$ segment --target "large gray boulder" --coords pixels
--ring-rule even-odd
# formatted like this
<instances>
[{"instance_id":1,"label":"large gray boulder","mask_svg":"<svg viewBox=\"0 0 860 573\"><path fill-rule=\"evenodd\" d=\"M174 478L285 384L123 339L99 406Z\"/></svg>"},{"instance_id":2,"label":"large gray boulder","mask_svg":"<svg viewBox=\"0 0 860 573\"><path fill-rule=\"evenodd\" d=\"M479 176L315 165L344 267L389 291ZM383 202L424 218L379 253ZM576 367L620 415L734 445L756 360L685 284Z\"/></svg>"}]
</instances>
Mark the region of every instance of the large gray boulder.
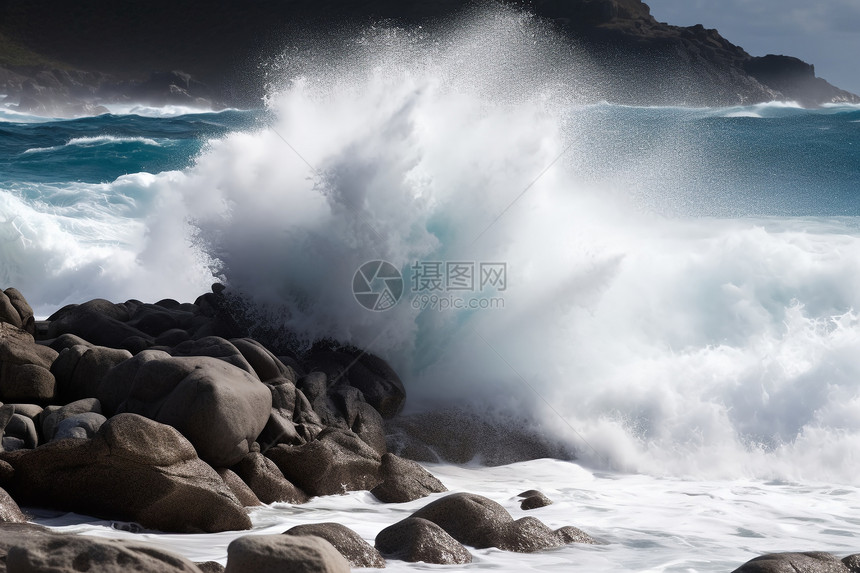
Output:
<instances>
[{"instance_id":1,"label":"large gray boulder","mask_svg":"<svg viewBox=\"0 0 860 573\"><path fill-rule=\"evenodd\" d=\"M100 384L106 373L115 366L131 358L132 354L127 350L97 346L86 343L73 345L59 350L59 355L52 365L50 370L56 379L58 395L63 402L67 403L96 396ZM62 337L73 337L67 334Z\"/></svg>"},{"instance_id":2,"label":"large gray boulder","mask_svg":"<svg viewBox=\"0 0 860 573\"><path fill-rule=\"evenodd\" d=\"M8 323L27 332L32 335L35 334L35 327L34 314L32 309L23 296L16 288L8 288L4 291L0 292L0 322Z\"/></svg>"},{"instance_id":3,"label":"large gray boulder","mask_svg":"<svg viewBox=\"0 0 860 573\"><path fill-rule=\"evenodd\" d=\"M380 471L381 483L370 491L378 500L388 503L403 503L416 500L431 494L444 492L448 489L434 476L416 462L404 459L392 454L385 454L382 458L382 462Z\"/></svg>"},{"instance_id":4,"label":"large gray boulder","mask_svg":"<svg viewBox=\"0 0 860 573\"><path fill-rule=\"evenodd\" d=\"M102 573L125 573L129 572L152 573L200 573L199 569L191 562L181 556L151 545L115 540L107 540L81 536L56 534L52 535L38 535L20 540L9 548L6 557L6 570L10 573L76 573L84 571L92 571Z\"/></svg>"},{"instance_id":5,"label":"large gray boulder","mask_svg":"<svg viewBox=\"0 0 860 573\"><path fill-rule=\"evenodd\" d=\"M409 562L421 562L444 565L459 564L467 564L472 562L472 556L466 548L443 529L433 522L419 518L411 517L400 521L382 530L375 539L375 546L385 557Z\"/></svg>"},{"instance_id":6,"label":"large gray boulder","mask_svg":"<svg viewBox=\"0 0 860 573\"><path fill-rule=\"evenodd\" d=\"M57 352L50 348L37 344L31 334L9 323L0 322L0 402L27 402L44 403L53 399L56 391L56 381L50 370L51 365L57 356Z\"/></svg>"},{"instance_id":7,"label":"large gray boulder","mask_svg":"<svg viewBox=\"0 0 860 573\"><path fill-rule=\"evenodd\" d=\"M175 357L158 350L146 350L113 368L104 376L97 393L106 416L122 412L135 413L176 428L194 445L201 459L216 467L229 467L239 462L248 452L267 422L271 411L271 393L268 387L246 371L222 359L204 356Z\"/></svg>"},{"instance_id":8,"label":"large gray boulder","mask_svg":"<svg viewBox=\"0 0 860 573\"><path fill-rule=\"evenodd\" d=\"M328 428L320 433L315 440L299 446L279 445L268 450L265 455L274 461L285 477L304 491L311 495L327 495L342 494L348 491L370 490L381 482L380 474L381 460L379 454L352 432L332 428Z\"/></svg>"},{"instance_id":9,"label":"large gray boulder","mask_svg":"<svg viewBox=\"0 0 860 573\"><path fill-rule=\"evenodd\" d=\"M368 403L372 406L385 418L391 418L401 411L406 397L405 389L397 373L381 358L359 350L325 350L312 352L306 360L310 371L317 370L326 374L332 385L343 382L361 391Z\"/></svg>"},{"instance_id":10,"label":"large gray boulder","mask_svg":"<svg viewBox=\"0 0 860 573\"><path fill-rule=\"evenodd\" d=\"M749 561L737 569L732 573L853 573L851 569L837 557L831 554L822 552L789 552L762 555Z\"/></svg>"},{"instance_id":11,"label":"large gray boulder","mask_svg":"<svg viewBox=\"0 0 860 573\"><path fill-rule=\"evenodd\" d=\"M329 543L320 537L304 537L284 535L256 535L241 537L231 542L228 548L228 560L225 573L276 573L288 571L292 573L349 573L350 569L349 562Z\"/></svg>"},{"instance_id":12,"label":"large gray boulder","mask_svg":"<svg viewBox=\"0 0 860 573\"><path fill-rule=\"evenodd\" d=\"M340 554L344 556L352 567L363 568L385 568L385 561L378 550L365 541L355 532L343 525L338 523L300 524L284 532L285 535L302 536L316 536L328 541Z\"/></svg>"},{"instance_id":13,"label":"large gray boulder","mask_svg":"<svg viewBox=\"0 0 860 573\"><path fill-rule=\"evenodd\" d=\"M267 504L279 502L298 504L305 503L309 499L306 494L285 478L283 474L275 463L258 452L250 452L236 465L232 469L253 492L260 501Z\"/></svg>"},{"instance_id":14,"label":"large gray boulder","mask_svg":"<svg viewBox=\"0 0 860 573\"><path fill-rule=\"evenodd\" d=\"M494 547L505 550L525 553L560 547L572 542L595 543L587 534L573 527L567 527L554 531L538 520L532 517L526 517L515 521L501 505L485 497L469 493L455 493L434 501L411 515L434 522L461 543L477 548Z\"/></svg>"},{"instance_id":15,"label":"large gray boulder","mask_svg":"<svg viewBox=\"0 0 860 573\"><path fill-rule=\"evenodd\" d=\"M251 523L242 506L215 470L198 458L193 446L175 429L134 414L120 414L105 422L95 437L89 440L71 439L51 442L36 449L1 454L14 469L9 488L10 493L22 504L71 511L103 518L137 522L148 528L177 532L211 532L250 529Z\"/></svg>"}]
</instances>

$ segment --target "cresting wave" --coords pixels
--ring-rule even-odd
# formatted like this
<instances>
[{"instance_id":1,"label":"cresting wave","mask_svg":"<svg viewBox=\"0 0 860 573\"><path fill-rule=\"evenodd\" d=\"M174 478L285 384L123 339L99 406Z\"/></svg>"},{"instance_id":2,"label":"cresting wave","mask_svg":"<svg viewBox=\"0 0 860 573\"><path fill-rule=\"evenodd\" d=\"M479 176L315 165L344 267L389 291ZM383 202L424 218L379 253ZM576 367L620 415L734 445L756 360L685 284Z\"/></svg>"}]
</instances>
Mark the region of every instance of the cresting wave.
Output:
<instances>
[{"instance_id":1,"label":"cresting wave","mask_svg":"<svg viewBox=\"0 0 860 573\"><path fill-rule=\"evenodd\" d=\"M109 184L64 186L53 197L45 186L36 200L3 193L3 221L4 284L13 284L43 307L89 298L194 298L217 275L254 305L255 319L290 330L296 344L326 337L368 348L390 360L406 381L413 411L471 403L489 413L525 413L540 427L575 444L583 461L596 466L662 475L823 480L858 483L860 464L853 454L860 444L860 232L856 199L838 203L846 212L804 195L803 187L770 189L809 209L803 217L761 217L784 203L742 193L745 182L731 179L696 134L714 122L764 121L731 115L746 113L777 119L810 112L783 106L705 110L640 109L587 104L589 64L573 54L560 63L553 38L526 15L499 11L482 13L445 38L380 28L359 39L350 56L329 67L307 60L305 68L275 84L267 102L270 124L213 140L188 170L123 176ZM410 269L418 261L506 263L505 309L446 311L411 306ZM370 312L355 302L351 289L354 272L365 262L379 259L393 262L408 278L404 301L385 313ZM82 215L58 199L65 193L97 197L94 213ZM856 119L856 109L826 110L844 124ZM636 127L619 138L620 127Z\"/></svg>"}]
</instances>

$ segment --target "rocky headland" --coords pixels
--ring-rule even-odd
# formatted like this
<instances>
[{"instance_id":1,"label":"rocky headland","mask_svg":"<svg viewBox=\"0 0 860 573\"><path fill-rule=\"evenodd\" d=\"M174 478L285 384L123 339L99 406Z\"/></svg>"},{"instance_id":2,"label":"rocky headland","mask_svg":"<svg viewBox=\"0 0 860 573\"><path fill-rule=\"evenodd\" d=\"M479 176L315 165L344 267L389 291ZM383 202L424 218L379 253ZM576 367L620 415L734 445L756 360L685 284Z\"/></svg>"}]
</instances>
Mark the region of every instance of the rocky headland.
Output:
<instances>
[{"instance_id":1,"label":"rocky headland","mask_svg":"<svg viewBox=\"0 0 860 573\"><path fill-rule=\"evenodd\" d=\"M445 29L464 12L487 3L452 0L430 2L378 0L359 2L294 0L289 2L169 2L123 3L95 0L83 6L57 0L5 0L0 3L0 94L6 107L24 112L48 115L82 115L104 113L103 105L117 102L221 108L225 106L258 107L266 89L266 59L287 49L325 44L327 40L375 22ZM754 57L713 30L702 26L680 27L655 21L647 5L639 0L531 0L507 0L501 3L531 12L552 27L598 66L601 73L590 79L592 99L639 105L737 105L777 100L794 101L810 107L833 102L860 102L858 96L836 88L816 75L813 66L790 56L776 55ZM324 49L344 49L335 42Z\"/></svg>"},{"instance_id":2,"label":"rocky headland","mask_svg":"<svg viewBox=\"0 0 860 573\"><path fill-rule=\"evenodd\" d=\"M301 505L313 497L367 489L382 503L404 503L447 491L447 487L416 462L389 452L385 422L398 416L406 397L403 383L383 359L353 348L319 345L304 354L277 355L255 339L241 336L220 285L191 303L164 300L149 304L134 300L117 304L99 299L62 308L45 321L36 321L26 299L12 287L0 293L0 543L8 570L118 570L133 562L139 571L198 571L198 566L178 557L131 543L98 541L62 536L28 522L20 507L69 511L121 522L123 527L183 533L246 530L252 527L247 508L278 502ZM499 504L480 496L458 492L438 499L380 533L374 548L341 524L325 523L295 527L278 536L240 538L229 547L228 571L257 571L294 562L301 570L338 571L356 567L385 567L385 559L442 563L470 563L468 546L529 553L573 543L595 543L585 532L569 526L554 531L532 516L516 520ZM527 492L526 499L539 499L535 492Z\"/></svg>"}]
</instances>

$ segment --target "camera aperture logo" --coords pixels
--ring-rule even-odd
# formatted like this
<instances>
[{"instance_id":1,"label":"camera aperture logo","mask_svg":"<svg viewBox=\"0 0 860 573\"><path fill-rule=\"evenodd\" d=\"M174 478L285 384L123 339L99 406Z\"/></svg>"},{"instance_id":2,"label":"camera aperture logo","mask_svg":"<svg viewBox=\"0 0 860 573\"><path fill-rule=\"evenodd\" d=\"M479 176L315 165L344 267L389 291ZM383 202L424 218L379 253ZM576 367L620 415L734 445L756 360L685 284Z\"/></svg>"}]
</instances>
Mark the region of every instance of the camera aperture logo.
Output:
<instances>
[{"instance_id":1,"label":"camera aperture logo","mask_svg":"<svg viewBox=\"0 0 860 573\"><path fill-rule=\"evenodd\" d=\"M356 272L353 278L352 290L356 301L365 308L372 311L385 311L395 306L402 296L404 288L404 280L399 270L389 262L381 260L375 260L363 264Z\"/></svg>"},{"instance_id":2,"label":"camera aperture logo","mask_svg":"<svg viewBox=\"0 0 860 573\"><path fill-rule=\"evenodd\" d=\"M416 261L408 270L412 294L411 308L418 311L431 310L468 310L505 309L505 300L499 295L507 290L507 264L502 262L449 261ZM352 289L356 301L366 309L379 312L388 310L396 306L404 294L406 283L402 272L391 263L383 260L375 260L362 264L353 277Z\"/></svg>"}]
</instances>

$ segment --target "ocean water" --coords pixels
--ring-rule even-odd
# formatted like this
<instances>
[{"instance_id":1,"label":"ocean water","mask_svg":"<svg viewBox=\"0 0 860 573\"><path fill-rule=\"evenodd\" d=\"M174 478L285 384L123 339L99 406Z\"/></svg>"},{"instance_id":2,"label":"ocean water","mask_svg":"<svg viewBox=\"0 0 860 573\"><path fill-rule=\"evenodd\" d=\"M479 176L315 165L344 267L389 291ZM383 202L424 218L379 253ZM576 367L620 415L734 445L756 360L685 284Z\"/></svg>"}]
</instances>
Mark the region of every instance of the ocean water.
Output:
<instances>
[{"instance_id":1,"label":"ocean water","mask_svg":"<svg viewBox=\"0 0 860 573\"><path fill-rule=\"evenodd\" d=\"M533 427L577 450L578 461L540 460L499 467L431 465L450 489L484 493L520 515L513 496L524 489L541 488L558 503L534 514L554 526L574 524L608 543L524 556L482 549L471 568L606 571L728 571L761 552L790 550L857 551L860 476L860 107L837 105L810 110L785 102L725 108L631 107L608 104L597 87L601 69L526 15L493 9L475 15L443 34L378 27L351 41L349 52L325 59L294 51L273 59L269 95L259 110L218 112L128 106L98 117L56 121L0 110L0 285L21 289L40 316L88 298L192 301L218 279L243 296L256 322L298 348L324 336L367 348L391 361L408 387L407 413L459 406L486 416L522 416ZM254 511L255 531L272 532L303 522L340 521L368 538L422 504L381 505L364 492L294 506L275 506ZM367 310L353 296L355 271L375 259L390 262L404 277L398 304L382 312ZM231 534L201 537L137 534L197 559L224 559ZM452 268L504 268L504 282L445 283L429 289L428 271ZM102 522L44 514L40 521L91 535L131 536ZM389 564L399 570L425 566Z\"/></svg>"}]
</instances>

